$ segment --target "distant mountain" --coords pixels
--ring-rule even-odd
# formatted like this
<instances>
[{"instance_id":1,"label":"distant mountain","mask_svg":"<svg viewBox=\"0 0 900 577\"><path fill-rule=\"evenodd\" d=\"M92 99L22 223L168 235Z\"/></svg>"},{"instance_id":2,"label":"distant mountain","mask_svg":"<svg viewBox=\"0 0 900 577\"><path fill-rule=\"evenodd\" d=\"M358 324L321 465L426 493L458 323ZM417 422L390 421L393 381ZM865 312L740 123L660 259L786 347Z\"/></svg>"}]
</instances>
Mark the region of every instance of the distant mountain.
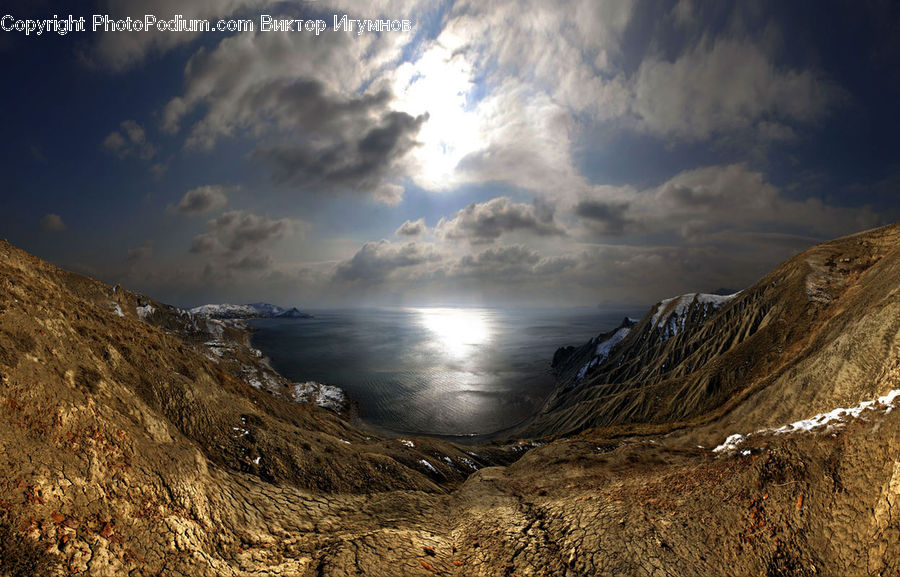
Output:
<instances>
[{"instance_id":1,"label":"distant mountain","mask_svg":"<svg viewBox=\"0 0 900 577\"><path fill-rule=\"evenodd\" d=\"M294 307L287 309L268 303L256 302L242 305L230 304L207 304L190 309L190 313L195 316L217 319L242 319L265 318L312 318L312 315L303 312Z\"/></svg>"}]
</instances>

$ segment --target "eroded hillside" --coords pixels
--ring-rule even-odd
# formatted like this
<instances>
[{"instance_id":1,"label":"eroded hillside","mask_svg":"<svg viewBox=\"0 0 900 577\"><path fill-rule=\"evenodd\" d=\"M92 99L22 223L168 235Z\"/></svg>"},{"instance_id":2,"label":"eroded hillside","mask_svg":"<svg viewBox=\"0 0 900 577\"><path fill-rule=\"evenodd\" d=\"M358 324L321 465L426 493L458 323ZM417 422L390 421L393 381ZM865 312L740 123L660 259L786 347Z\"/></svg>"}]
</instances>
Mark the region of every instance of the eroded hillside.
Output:
<instances>
[{"instance_id":1,"label":"eroded hillside","mask_svg":"<svg viewBox=\"0 0 900 577\"><path fill-rule=\"evenodd\" d=\"M603 356L596 353L615 335L601 335L586 345L557 352L556 369L560 377L560 389L525 435L564 435L593 427L628 426L635 430L663 432L715 421L725 430L772 426L835 407L852 405L897 387L897 360L900 355L900 228L896 225L826 243L797 255L751 287L725 298L712 295L687 295L658 304ZM713 427L712 438L721 433Z\"/></svg>"}]
</instances>

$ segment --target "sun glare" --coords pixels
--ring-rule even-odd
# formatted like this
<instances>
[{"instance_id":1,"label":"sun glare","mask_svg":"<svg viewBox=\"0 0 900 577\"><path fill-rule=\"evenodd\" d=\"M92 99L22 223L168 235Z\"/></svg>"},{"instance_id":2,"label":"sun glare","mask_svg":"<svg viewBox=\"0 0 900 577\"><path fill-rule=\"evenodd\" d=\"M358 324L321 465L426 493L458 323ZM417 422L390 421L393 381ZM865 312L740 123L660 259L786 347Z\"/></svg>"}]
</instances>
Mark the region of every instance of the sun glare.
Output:
<instances>
[{"instance_id":1,"label":"sun glare","mask_svg":"<svg viewBox=\"0 0 900 577\"><path fill-rule=\"evenodd\" d=\"M447 353L455 357L461 357L472 352L472 347L487 343L490 339L490 329L486 313L470 309L459 309L431 308L429 309L415 309L420 316L420 321L423 326L434 334L436 343Z\"/></svg>"},{"instance_id":2,"label":"sun glare","mask_svg":"<svg viewBox=\"0 0 900 577\"><path fill-rule=\"evenodd\" d=\"M453 185L455 170L462 159L479 148L481 124L477 113L467 100L475 85L471 80L472 67L462 54L454 54L445 46L435 45L425 52L417 61L404 64L397 72L394 90L397 97L396 105L399 109L414 115L429 113L429 118L418 134L418 139L421 144L412 154L419 165L418 179L422 185L432 188L443 188Z\"/></svg>"}]
</instances>

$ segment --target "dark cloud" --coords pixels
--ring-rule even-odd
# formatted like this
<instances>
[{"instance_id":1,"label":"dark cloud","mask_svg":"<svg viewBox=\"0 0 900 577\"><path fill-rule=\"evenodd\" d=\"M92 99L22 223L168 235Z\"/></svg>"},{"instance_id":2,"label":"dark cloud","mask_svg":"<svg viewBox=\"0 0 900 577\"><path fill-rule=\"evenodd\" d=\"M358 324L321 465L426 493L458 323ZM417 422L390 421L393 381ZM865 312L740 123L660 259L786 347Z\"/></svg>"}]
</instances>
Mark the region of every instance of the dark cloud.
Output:
<instances>
[{"instance_id":1,"label":"dark cloud","mask_svg":"<svg viewBox=\"0 0 900 577\"><path fill-rule=\"evenodd\" d=\"M322 81L311 78L281 79L251 87L241 97L240 110L252 110L254 119L274 119L281 127L287 126L301 127L305 133L320 133L327 130L345 130L351 123L366 120L371 113L385 110L392 98L391 92L384 90L368 94L344 96L329 92Z\"/></svg>"},{"instance_id":2,"label":"dark cloud","mask_svg":"<svg viewBox=\"0 0 900 577\"><path fill-rule=\"evenodd\" d=\"M178 203L167 207L168 211L191 216L199 215L223 207L227 204L226 187L215 185L206 185L187 191Z\"/></svg>"},{"instance_id":3,"label":"dark cloud","mask_svg":"<svg viewBox=\"0 0 900 577\"><path fill-rule=\"evenodd\" d=\"M242 137L258 143L251 157L271 170L274 182L300 190L361 192L382 203L398 203L404 190L396 183L405 174L397 165L416 144L416 135L429 116L409 114L395 110L384 58L396 58L394 37L372 35L354 39L342 34L308 35L239 34L220 43L215 49L196 52L185 69L185 92L169 101L163 113L163 128L175 134L186 119L192 119L185 146L210 149L223 137ZM204 111L198 117L191 114L197 109Z\"/></svg>"},{"instance_id":4,"label":"dark cloud","mask_svg":"<svg viewBox=\"0 0 900 577\"><path fill-rule=\"evenodd\" d=\"M65 231L67 228L60 215L50 213L42 217L40 223L41 228L45 231L54 232L58 232Z\"/></svg>"},{"instance_id":5,"label":"dark cloud","mask_svg":"<svg viewBox=\"0 0 900 577\"><path fill-rule=\"evenodd\" d=\"M630 221L626 216L629 207L627 203L619 202L608 202L592 199L586 199L578 202L574 210L575 214L583 220L591 230L600 234L613 235L619 235L623 234Z\"/></svg>"},{"instance_id":6,"label":"dark cloud","mask_svg":"<svg viewBox=\"0 0 900 577\"><path fill-rule=\"evenodd\" d=\"M346 139L323 146L308 140L272 147L260 147L253 156L272 167L276 182L300 188L316 187L321 189L334 190L346 189L364 192L378 191L398 160L416 145L415 137L423 123L427 120L427 115L413 116L400 112L390 112L385 115L380 123L358 136L348 135Z\"/></svg>"},{"instance_id":7,"label":"dark cloud","mask_svg":"<svg viewBox=\"0 0 900 577\"><path fill-rule=\"evenodd\" d=\"M230 268L241 270L250 270L248 271L265 270L271 268L274 263L274 259L271 254L255 252L246 255L237 260L230 263Z\"/></svg>"},{"instance_id":8,"label":"dark cloud","mask_svg":"<svg viewBox=\"0 0 900 577\"><path fill-rule=\"evenodd\" d=\"M145 160L151 160L155 155L157 150L155 145L148 141L143 127L134 120L126 120L120 123L119 129L108 134L102 143L105 148L120 158L135 157Z\"/></svg>"},{"instance_id":9,"label":"dark cloud","mask_svg":"<svg viewBox=\"0 0 900 577\"><path fill-rule=\"evenodd\" d=\"M386 240L366 243L353 257L339 264L334 273L334 280L341 282L360 282L374 283L381 282L396 270L442 260L442 256L435 249L433 245L414 242L402 244L394 244Z\"/></svg>"},{"instance_id":10,"label":"dark cloud","mask_svg":"<svg viewBox=\"0 0 900 577\"><path fill-rule=\"evenodd\" d=\"M197 235L192 239L190 250L192 254L204 255L206 276L210 278L232 279L232 273L246 273L270 269L277 263L269 251L274 244L298 228L299 223L290 219L273 219L267 216L261 216L243 211L229 211L207 222L207 232Z\"/></svg>"},{"instance_id":11,"label":"dark cloud","mask_svg":"<svg viewBox=\"0 0 900 577\"><path fill-rule=\"evenodd\" d=\"M415 237L423 235L428 230L423 217L415 221L406 220L394 233L398 236L406 236Z\"/></svg>"},{"instance_id":12,"label":"dark cloud","mask_svg":"<svg viewBox=\"0 0 900 577\"><path fill-rule=\"evenodd\" d=\"M710 234L725 230L757 231L768 229L772 232L799 234L825 239L876 226L885 221L886 216L878 214L868 206L845 207L828 204L817 198L791 198L786 196L759 171L753 170L743 163L700 168L680 173L653 191L648 191L639 195L642 206L631 211L639 214L644 228L656 231L676 230L684 238L692 242L703 242Z\"/></svg>"},{"instance_id":13,"label":"dark cloud","mask_svg":"<svg viewBox=\"0 0 900 577\"><path fill-rule=\"evenodd\" d=\"M476 276L482 278L502 277L507 279L513 276L531 273L534 266L541 261L541 256L535 251L521 245L511 245L513 246L492 247L473 255L467 255L461 258L453 268L453 274L461 276Z\"/></svg>"},{"instance_id":14,"label":"dark cloud","mask_svg":"<svg viewBox=\"0 0 900 577\"><path fill-rule=\"evenodd\" d=\"M222 250L222 246L214 235L210 234L202 234L194 237L190 248L190 252L198 254L212 253Z\"/></svg>"},{"instance_id":15,"label":"dark cloud","mask_svg":"<svg viewBox=\"0 0 900 577\"><path fill-rule=\"evenodd\" d=\"M440 236L447 239L464 239L474 243L493 242L504 234L518 232L541 236L561 236L566 233L553 221L554 214L547 204L533 204L517 203L506 197L498 197L483 203L473 203L458 212L450 219L441 219L436 228Z\"/></svg>"},{"instance_id":16,"label":"dark cloud","mask_svg":"<svg viewBox=\"0 0 900 577\"><path fill-rule=\"evenodd\" d=\"M211 233L218 242L229 250L235 252L250 247L265 245L281 238L292 230L292 222L288 219L272 219L266 216L260 216L242 211L229 211L210 221L207 226ZM205 244L206 240L200 243Z\"/></svg>"},{"instance_id":17,"label":"dark cloud","mask_svg":"<svg viewBox=\"0 0 900 577\"><path fill-rule=\"evenodd\" d=\"M822 240L887 223L891 215L879 214L868 206L849 207L826 203L815 197L803 198L795 188L789 198L767 179L765 174L744 164L733 164L703 167L681 172L655 188L637 190L631 187L597 187L593 194L583 198L573 206L572 212L581 226L579 230L583 236L612 235L634 240L638 234L669 235L687 243L718 243L723 240L722 233L748 232L761 230Z\"/></svg>"}]
</instances>

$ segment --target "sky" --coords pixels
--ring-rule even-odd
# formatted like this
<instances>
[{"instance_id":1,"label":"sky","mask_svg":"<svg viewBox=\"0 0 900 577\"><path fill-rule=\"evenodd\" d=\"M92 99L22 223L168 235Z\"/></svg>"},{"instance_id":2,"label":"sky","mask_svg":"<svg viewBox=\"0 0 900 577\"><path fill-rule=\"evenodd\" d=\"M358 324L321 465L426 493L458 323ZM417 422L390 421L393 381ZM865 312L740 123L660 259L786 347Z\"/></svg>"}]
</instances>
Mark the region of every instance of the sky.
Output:
<instances>
[{"instance_id":1,"label":"sky","mask_svg":"<svg viewBox=\"0 0 900 577\"><path fill-rule=\"evenodd\" d=\"M272 2L265 0L106 0L79 2L0 1L0 68L3 72L0 149L0 237L57 265L185 307L211 302L269 301L286 306L643 306L685 292L743 289L796 252L829 239L894 222L900 217L900 5L887 1L647 1L331 0ZM94 15L145 21L145 17L251 21L254 31L93 31ZM67 17L85 18L86 31L24 33L24 21ZM399 30L334 30L343 18L397 21ZM289 31L260 30L262 18L325 22L319 33L295 22Z\"/></svg>"}]
</instances>

